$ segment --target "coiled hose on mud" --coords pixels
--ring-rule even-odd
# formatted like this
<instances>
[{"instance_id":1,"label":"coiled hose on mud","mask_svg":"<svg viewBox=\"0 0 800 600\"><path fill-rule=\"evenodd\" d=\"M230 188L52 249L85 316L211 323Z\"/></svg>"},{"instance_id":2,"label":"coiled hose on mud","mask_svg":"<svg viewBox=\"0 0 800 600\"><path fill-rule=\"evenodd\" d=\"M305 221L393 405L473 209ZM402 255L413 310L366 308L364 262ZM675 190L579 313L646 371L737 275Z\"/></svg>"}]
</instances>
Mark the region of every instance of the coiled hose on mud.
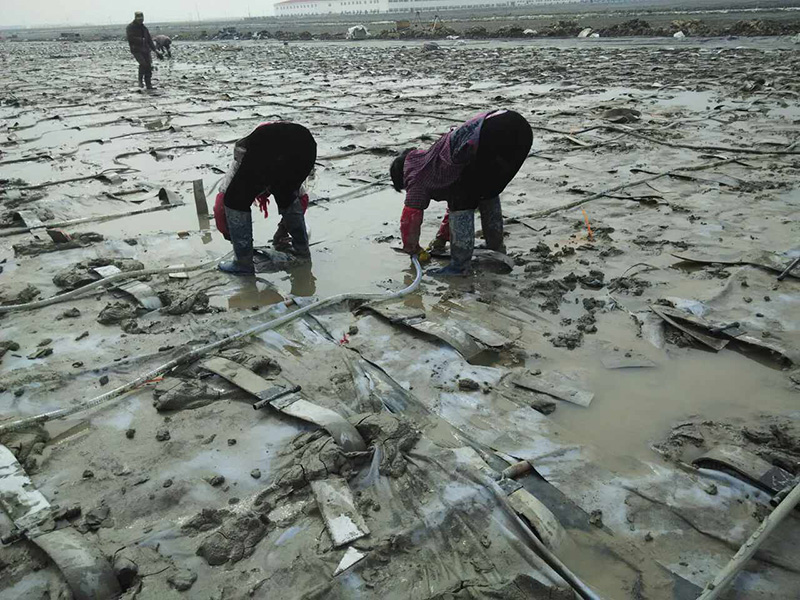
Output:
<instances>
[{"instance_id":1,"label":"coiled hose on mud","mask_svg":"<svg viewBox=\"0 0 800 600\"><path fill-rule=\"evenodd\" d=\"M320 300L280 317L234 334L217 341L192 350L140 376L134 380L94 398L67 408L59 409L34 416L21 419L0 426L0 434L56 419L73 415L109 402L178 366L192 362L207 354L240 340L280 326L314 310L350 300L366 300L375 302L386 301L402 297L415 291L419 286L422 275L422 269L417 257L413 255L412 260L416 273L413 282L403 290L382 294L341 294ZM187 271L186 267L178 270ZM136 271L140 276L143 271Z\"/></svg>"}]
</instances>

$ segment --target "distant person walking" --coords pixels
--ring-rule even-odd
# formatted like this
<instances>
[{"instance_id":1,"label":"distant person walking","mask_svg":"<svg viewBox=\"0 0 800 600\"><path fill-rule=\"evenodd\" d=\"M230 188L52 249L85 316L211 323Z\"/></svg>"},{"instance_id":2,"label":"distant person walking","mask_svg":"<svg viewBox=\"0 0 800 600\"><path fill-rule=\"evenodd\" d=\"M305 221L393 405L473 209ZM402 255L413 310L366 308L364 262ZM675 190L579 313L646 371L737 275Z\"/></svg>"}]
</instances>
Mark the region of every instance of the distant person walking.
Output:
<instances>
[{"instance_id":1,"label":"distant person walking","mask_svg":"<svg viewBox=\"0 0 800 600\"><path fill-rule=\"evenodd\" d=\"M158 35L153 38L157 51L161 52L163 57L164 52L166 53L167 57L172 58L171 51L171 45L172 41L170 37L163 35Z\"/></svg>"},{"instance_id":2,"label":"distant person walking","mask_svg":"<svg viewBox=\"0 0 800 600\"><path fill-rule=\"evenodd\" d=\"M144 24L144 17L142 12L135 12L135 19L126 27L126 35L130 50L139 65L138 70L138 82L140 88L145 86L149 90L154 89L152 85L152 62L151 51L159 52L155 45L147 27Z\"/></svg>"}]
</instances>

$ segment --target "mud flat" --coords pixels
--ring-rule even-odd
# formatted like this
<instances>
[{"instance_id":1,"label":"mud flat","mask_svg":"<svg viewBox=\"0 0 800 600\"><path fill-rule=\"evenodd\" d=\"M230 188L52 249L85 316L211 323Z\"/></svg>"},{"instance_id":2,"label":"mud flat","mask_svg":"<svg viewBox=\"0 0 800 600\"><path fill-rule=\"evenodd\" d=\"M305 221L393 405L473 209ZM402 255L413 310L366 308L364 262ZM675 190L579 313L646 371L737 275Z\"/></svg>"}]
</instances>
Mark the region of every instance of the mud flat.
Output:
<instances>
[{"instance_id":1,"label":"mud flat","mask_svg":"<svg viewBox=\"0 0 800 600\"><path fill-rule=\"evenodd\" d=\"M9 43L0 45L0 322L0 439L33 483L23 492L2 491L0 598L70 597L68 580L36 542L57 531L76 535L129 598L573 598L569 584L532 538L532 526L559 560L604 598L695 599L770 511L776 485L799 473L800 270L780 281L776 277L800 252L798 52L789 39L647 40L486 41L326 43L226 42L177 44L172 61L158 63L156 93L135 88L135 64L120 43ZM423 274L419 289L393 302L353 301L326 307L191 361L182 355L331 295L395 292L411 284L416 271L397 251L402 198L388 187L388 163L394 151L430 139L484 109L511 107L527 117L535 131L532 154L502 198L511 268L480 259L471 278L441 282ZM195 208L192 183L200 179L210 201L231 158L231 144L260 122L278 119L301 121L317 138L320 158L310 187L311 266L273 263L253 281L223 276L212 263L231 248ZM736 580L728 598L796 598L798 518L790 515ZM80 405L177 359L176 365L106 403L79 411ZM50 506L20 532L19 517L34 486ZM295 384L303 388L257 411L251 403ZM255 215L257 244L267 244L277 223ZM432 238L444 208L435 205L426 214L423 237ZM21 419L71 407L69 417L16 425ZM533 467L513 481L499 473L522 460ZM66 293L62 301L39 307L9 308ZM731 469L720 447L746 451ZM93 282L118 271L113 290Z\"/></svg>"}]
</instances>

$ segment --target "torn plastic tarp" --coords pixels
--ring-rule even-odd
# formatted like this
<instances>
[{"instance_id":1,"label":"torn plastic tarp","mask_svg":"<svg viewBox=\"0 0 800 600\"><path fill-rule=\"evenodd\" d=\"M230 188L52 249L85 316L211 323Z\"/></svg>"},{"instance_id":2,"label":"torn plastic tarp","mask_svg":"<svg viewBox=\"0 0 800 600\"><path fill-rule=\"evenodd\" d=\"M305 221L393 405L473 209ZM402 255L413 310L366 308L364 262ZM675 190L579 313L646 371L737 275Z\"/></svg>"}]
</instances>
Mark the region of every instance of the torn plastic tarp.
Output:
<instances>
[{"instance_id":1,"label":"torn plastic tarp","mask_svg":"<svg viewBox=\"0 0 800 600\"><path fill-rule=\"evenodd\" d=\"M601 510L603 526L614 532L619 542L641 547L646 532L652 531L654 542L646 545L649 562L669 570L680 581L702 588L728 560L759 523L752 515L767 504L767 497L754 497L735 487L717 482L718 494L711 497L693 476L660 465L632 462L633 474L624 478L600 466L605 462L593 449L570 439L569 434L535 411L495 394L488 395L442 390L443 378L463 370L475 369L454 352L413 336L397 334L390 325L371 316L359 320L358 343L351 347L394 379L406 391L413 381L413 396L460 433L486 446L520 460L532 460L538 473L588 514ZM748 568L751 577L738 580L754 597L789 598L800 583L800 560L789 548L800 541L800 527L792 521L762 548ZM322 316L328 327L336 328L337 315L330 313ZM497 373L495 384L503 373L498 368Z\"/></svg>"}]
</instances>

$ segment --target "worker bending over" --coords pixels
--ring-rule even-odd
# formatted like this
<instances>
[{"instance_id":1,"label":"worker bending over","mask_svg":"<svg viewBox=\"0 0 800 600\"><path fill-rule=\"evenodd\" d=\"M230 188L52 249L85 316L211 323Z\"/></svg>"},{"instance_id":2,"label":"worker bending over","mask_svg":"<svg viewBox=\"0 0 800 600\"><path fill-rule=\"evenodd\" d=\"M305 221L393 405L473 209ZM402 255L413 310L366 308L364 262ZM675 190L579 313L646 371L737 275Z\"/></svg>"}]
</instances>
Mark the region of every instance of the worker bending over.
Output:
<instances>
[{"instance_id":1,"label":"worker bending over","mask_svg":"<svg viewBox=\"0 0 800 600\"><path fill-rule=\"evenodd\" d=\"M449 239L451 247L451 262L447 267L430 271L434 275L465 275L469 273L474 246L474 211L479 208L484 238L489 249L504 252L502 215L499 195L516 175L525 160L532 145L532 133L530 125L519 113L508 110L494 110L477 116L442 137L427 150L407 149L394 159L389 170L395 190L406 192L405 203L401 218L401 234L404 251L415 255L423 251L419 243L424 212L432 200L447 202L448 210L432 246L443 247Z\"/></svg>"},{"instance_id":2,"label":"worker bending over","mask_svg":"<svg viewBox=\"0 0 800 600\"><path fill-rule=\"evenodd\" d=\"M235 260L220 263L219 270L238 275L254 275L253 248L253 231L251 205L257 201L266 218L268 214L269 195L273 196L282 219L273 240L275 247L303 258L311 257L304 215L308 205L308 198L301 186L312 171L316 158L316 142L308 129L295 123L275 122L259 125L255 130L235 144L233 162L217 196L214 211L217 228L233 245Z\"/></svg>"},{"instance_id":3,"label":"worker bending over","mask_svg":"<svg viewBox=\"0 0 800 600\"><path fill-rule=\"evenodd\" d=\"M162 35L156 35L153 39L157 51L161 53L161 57L165 52L168 58L172 58L171 51L171 46L172 42L171 38L165 35L161 34Z\"/></svg>"}]
</instances>

